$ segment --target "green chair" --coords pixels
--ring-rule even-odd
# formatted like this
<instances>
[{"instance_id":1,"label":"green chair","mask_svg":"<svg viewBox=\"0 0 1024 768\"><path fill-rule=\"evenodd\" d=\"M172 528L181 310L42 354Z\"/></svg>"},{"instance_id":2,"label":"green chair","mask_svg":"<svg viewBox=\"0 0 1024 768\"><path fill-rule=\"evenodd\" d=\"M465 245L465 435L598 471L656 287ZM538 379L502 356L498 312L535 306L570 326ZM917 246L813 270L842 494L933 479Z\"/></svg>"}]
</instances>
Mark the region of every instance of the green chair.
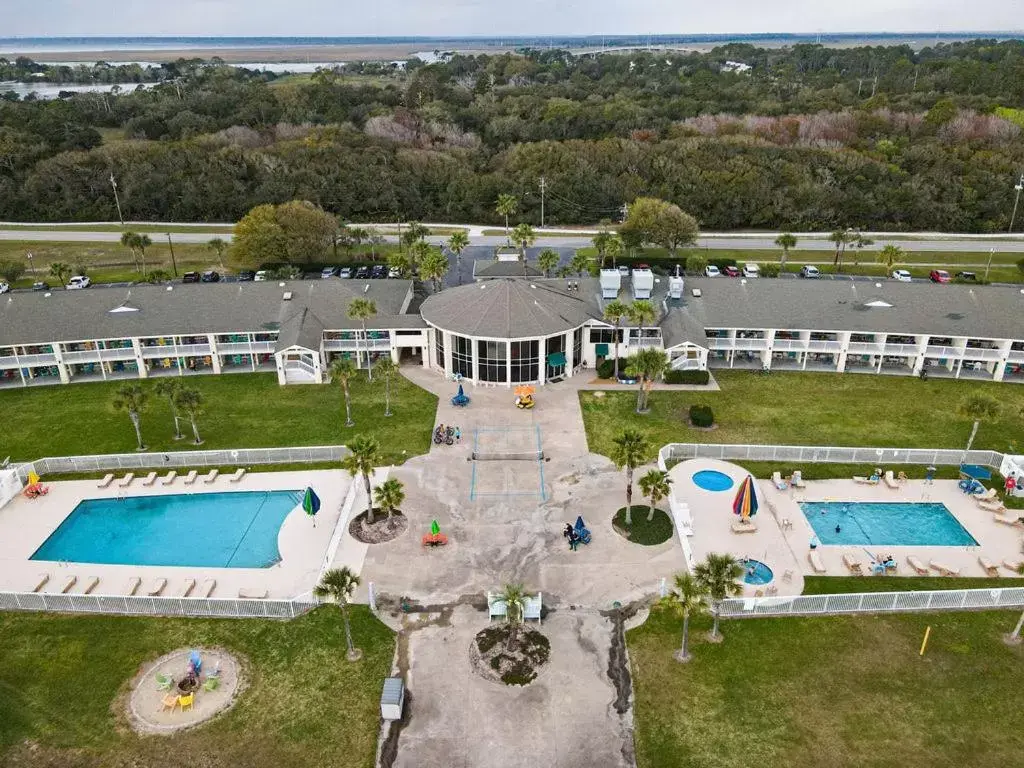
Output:
<instances>
[{"instance_id":1,"label":"green chair","mask_svg":"<svg viewBox=\"0 0 1024 768\"><path fill-rule=\"evenodd\" d=\"M208 677L203 684L203 689L208 692L216 690L219 686L219 677Z\"/></svg>"},{"instance_id":2,"label":"green chair","mask_svg":"<svg viewBox=\"0 0 1024 768\"><path fill-rule=\"evenodd\" d=\"M157 689L159 691L165 691L170 690L174 682L172 677L159 673L156 675Z\"/></svg>"}]
</instances>

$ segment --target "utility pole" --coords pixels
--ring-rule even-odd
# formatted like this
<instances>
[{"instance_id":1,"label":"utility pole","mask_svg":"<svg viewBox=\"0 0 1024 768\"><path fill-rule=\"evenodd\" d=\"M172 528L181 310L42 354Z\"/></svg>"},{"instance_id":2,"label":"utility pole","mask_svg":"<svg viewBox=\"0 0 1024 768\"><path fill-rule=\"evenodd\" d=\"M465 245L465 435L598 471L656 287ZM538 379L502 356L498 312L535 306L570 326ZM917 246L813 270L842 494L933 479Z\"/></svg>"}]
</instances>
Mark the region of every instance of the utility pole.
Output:
<instances>
[{"instance_id":1,"label":"utility pole","mask_svg":"<svg viewBox=\"0 0 1024 768\"><path fill-rule=\"evenodd\" d=\"M629 207L628 203L624 203L621 208L620 211L622 218L623 223L628 216Z\"/></svg>"},{"instance_id":2,"label":"utility pole","mask_svg":"<svg viewBox=\"0 0 1024 768\"><path fill-rule=\"evenodd\" d=\"M177 278L178 276L176 265L176 263L171 235L171 233L167 233L167 238L169 246L171 260L172 262L172 268L174 277Z\"/></svg>"},{"instance_id":3,"label":"utility pole","mask_svg":"<svg viewBox=\"0 0 1024 768\"><path fill-rule=\"evenodd\" d=\"M1024 189L1024 172L1022 172L1019 180L1015 187L1016 193L1015 202L1012 215L1011 216L1011 221L1009 227L1008 233L1012 233L1016 214L1018 207L1022 189Z\"/></svg>"},{"instance_id":4,"label":"utility pole","mask_svg":"<svg viewBox=\"0 0 1024 768\"><path fill-rule=\"evenodd\" d=\"M541 194L541 208L540 225L542 229L545 224L545 201L546 179L543 175L539 182L539 186Z\"/></svg>"},{"instance_id":5,"label":"utility pole","mask_svg":"<svg viewBox=\"0 0 1024 768\"><path fill-rule=\"evenodd\" d=\"M995 252L995 248L990 248L989 256L988 261L986 267L984 278L987 282L989 276L989 272L994 254Z\"/></svg>"},{"instance_id":6,"label":"utility pole","mask_svg":"<svg viewBox=\"0 0 1024 768\"><path fill-rule=\"evenodd\" d=\"M116 205L120 222L123 230L125 224L119 200L119 197L117 189L117 183L112 170L109 178L113 191Z\"/></svg>"}]
</instances>

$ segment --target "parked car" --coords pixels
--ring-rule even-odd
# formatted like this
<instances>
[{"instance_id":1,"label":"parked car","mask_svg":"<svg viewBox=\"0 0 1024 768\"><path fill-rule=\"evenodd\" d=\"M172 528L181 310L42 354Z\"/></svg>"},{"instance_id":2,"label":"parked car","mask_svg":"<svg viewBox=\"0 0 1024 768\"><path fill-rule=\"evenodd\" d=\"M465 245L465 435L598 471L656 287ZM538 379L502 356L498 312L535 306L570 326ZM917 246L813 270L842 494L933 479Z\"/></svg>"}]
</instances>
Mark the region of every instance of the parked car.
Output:
<instances>
[{"instance_id":1,"label":"parked car","mask_svg":"<svg viewBox=\"0 0 1024 768\"><path fill-rule=\"evenodd\" d=\"M804 265L799 272L801 278L816 279L820 277L820 272L819 268L813 265Z\"/></svg>"},{"instance_id":2,"label":"parked car","mask_svg":"<svg viewBox=\"0 0 1024 768\"><path fill-rule=\"evenodd\" d=\"M75 290L87 288L92 284L89 276L77 275L70 278L66 286L66 290Z\"/></svg>"},{"instance_id":3,"label":"parked car","mask_svg":"<svg viewBox=\"0 0 1024 768\"><path fill-rule=\"evenodd\" d=\"M338 267L332 266L327 266L322 269L320 275L320 279L327 279L335 277L339 271Z\"/></svg>"},{"instance_id":4,"label":"parked car","mask_svg":"<svg viewBox=\"0 0 1024 768\"><path fill-rule=\"evenodd\" d=\"M340 271L338 276L342 279L350 279L352 276L352 269L349 267L343 267Z\"/></svg>"},{"instance_id":5,"label":"parked car","mask_svg":"<svg viewBox=\"0 0 1024 768\"><path fill-rule=\"evenodd\" d=\"M4 294L10 291L10 284L5 281L0 281L0 294Z\"/></svg>"},{"instance_id":6,"label":"parked car","mask_svg":"<svg viewBox=\"0 0 1024 768\"><path fill-rule=\"evenodd\" d=\"M369 278L370 274L370 268L367 266L361 266L356 270L355 277L358 279L364 279Z\"/></svg>"},{"instance_id":7,"label":"parked car","mask_svg":"<svg viewBox=\"0 0 1024 768\"><path fill-rule=\"evenodd\" d=\"M269 274L268 270L259 270L255 272L254 281L258 282L267 281L269 278Z\"/></svg>"},{"instance_id":8,"label":"parked car","mask_svg":"<svg viewBox=\"0 0 1024 768\"><path fill-rule=\"evenodd\" d=\"M374 265L371 269L371 274L372 278L377 279L386 279L388 272L388 268L384 265Z\"/></svg>"},{"instance_id":9,"label":"parked car","mask_svg":"<svg viewBox=\"0 0 1024 768\"><path fill-rule=\"evenodd\" d=\"M956 273L956 278L960 280L967 281L976 281L977 277L976 273L971 271L960 271Z\"/></svg>"},{"instance_id":10,"label":"parked car","mask_svg":"<svg viewBox=\"0 0 1024 768\"><path fill-rule=\"evenodd\" d=\"M238 281L242 282L251 281L255 280L255 272L250 270L243 270L238 273Z\"/></svg>"},{"instance_id":11,"label":"parked car","mask_svg":"<svg viewBox=\"0 0 1024 768\"><path fill-rule=\"evenodd\" d=\"M758 264L754 263L746 263L742 269L742 275L746 278L756 278L760 277L760 269Z\"/></svg>"},{"instance_id":12,"label":"parked car","mask_svg":"<svg viewBox=\"0 0 1024 768\"><path fill-rule=\"evenodd\" d=\"M198 283L200 280L200 272L191 271L184 274L182 280L183 283Z\"/></svg>"},{"instance_id":13,"label":"parked car","mask_svg":"<svg viewBox=\"0 0 1024 768\"><path fill-rule=\"evenodd\" d=\"M719 269L716 265L709 264L705 268L704 272L706 277L717 277L721 275L721 271Z\"/></svg>"},{"instance_id":14,"label":"parked car","mask_svg":"<svg viewBox=\"0 0 1024 768\"><path fill-rule=\"evenodd\" d=\"M722 268L722 273L727 276L732 277L739 277L741 274L739 268L733 265L727 265Z\"/></svg>"},{"instance_id":15,"label":"parked car","mask_svg":"<svg viewBox=\"0 0 1024 768\"><path fill-rule=\"evenodd\" d=\"M33 291L38 291L49 290L50 286L48 282L42 281L37 281L33 283L32 288Z\"/></svg>"},{"instance_id":16,"label":"parked car","mask_svg":"<svg viewBox=\"0 0 1024 768\"><path fill-rule=\"evenodd\" d=\"M893 279L902 282L912 282L912 277L908 270L902 269L897 269L892 272L891 277Z\"/></svg>"},{"instance_id":17,"label":"parked car","mask_svg":"<svg viewBox=\"0 0 1024 768\"><path fill-rule=\"evenodd\" d=\"M201 282L208 283L216 282L220 281L221 277L219 273L213 270L209 270L202 273L201 278Z\"/></svg>"},{"instance_id":18,"label":"parked car","mask_svg":"<svg viewBox=\"0 0 1024 768\"><path fill-rule=\"evenodd\" d=\"M929 278L932 282L941 283L946 283L951 282L950 274L944 270L936 270L931 271L929 274Z\"/></svg>"},{"instance_id":19,"label":"parked car","mask_svg":"<svg viewBox=\"0 0 1024 768\"><path fill-rule=\"evenodd\" d=\"M401 277L401 270L397 267L392 266L388 271L388 278L392 278L392 279Z\"/></svg>"}]
</instances>

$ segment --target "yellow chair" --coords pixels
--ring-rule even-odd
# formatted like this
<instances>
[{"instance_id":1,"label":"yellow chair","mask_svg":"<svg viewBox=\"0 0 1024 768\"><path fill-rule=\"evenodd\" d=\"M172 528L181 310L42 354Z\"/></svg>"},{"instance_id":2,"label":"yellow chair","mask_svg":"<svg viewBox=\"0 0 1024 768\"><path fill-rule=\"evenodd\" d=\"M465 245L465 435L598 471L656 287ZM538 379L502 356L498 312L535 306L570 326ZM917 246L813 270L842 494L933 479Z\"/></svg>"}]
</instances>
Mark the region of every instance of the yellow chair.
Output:
<instances>
[{"instance_id":1,"label":"yellow chair","mask_svg":"<svg viewBox=\"0 0 1024 768\"><path fill-rule=\"evenodd\" d=\"M191 694L178 696L178 702L183 712L186 708L191 709L193 708L195 694L191 692Z\"/></svg>"},{"instance_id":2,"label":"yellow chair","mask_svg":"<svg viewBox=\"0 0 1024 768\"><path fill-rule=\"evenodd\" d=\"M162 711L169 710L173 712L174 708L179 704L179 696L176 694L167 694L162 699Z\"/></svg>"}]
</instances>

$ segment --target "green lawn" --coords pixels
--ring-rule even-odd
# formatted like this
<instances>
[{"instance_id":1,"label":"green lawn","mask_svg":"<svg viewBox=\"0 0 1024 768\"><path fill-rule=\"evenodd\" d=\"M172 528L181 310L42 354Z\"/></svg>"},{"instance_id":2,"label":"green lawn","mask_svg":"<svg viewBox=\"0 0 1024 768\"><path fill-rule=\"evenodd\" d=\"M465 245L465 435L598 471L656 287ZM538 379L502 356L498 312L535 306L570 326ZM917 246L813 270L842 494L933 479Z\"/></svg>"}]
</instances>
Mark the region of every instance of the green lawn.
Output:
<instances>
[{"instance_id":1,"label":"green lawn","mask_svg":"<svg viewBox=\"0 0 1024 768\"><path fill-rule=\"evenodd\" d=\"M384 418L383 384L376 380L370 385L362 374L351 386L354 428L344 428L342 389L333 385L279 386L273 373L186 377L187 384L200 390L205 397L205 413L198 421L205 449L344 444L355 435L367 433L378 437L387 461L397 463L428 450L437 402L436 396L397 376L392 382L392 417ZM129 452L135 449L134 431L126 414L114 411L111 402L115 391L124 381L0 390L0 412L4 412L4 425L0 440L0 454L20 461L49 456ZM150 393L148 408L142 415L142 434L152 452L194 449L190 440L174 441L169 405L151 392L155 379L140 382Z\"/></svg>"},{"instance_id":2,"label":"green lawn","mask_svg":"<svg viewBox=\"0 0 1024 768\"><path fill-rule=\"evenodd\" d=\"M166 235L166 233L192 233L209 234L211 238L221 234L232 234L234 225L198 224L194 226L149 224L128 224L123 226L118 223L94 224L73 224L65 226L56 226L44 223L20 223L18 224L5 224L1 228L5 230L34 231L48 231L54 233L55 239L59 239L61 232L71 231L80 232L120 232L127 230L139 233L144 233Z\"/></svg>"},{"instance_id":3,"label":"green lawn","mask_svg":"<svg viewBox=\"0 0 1024 768\"><path fill-rule=\"evenodd\" d=\"M1024 441L1024 430L1017 415L1024 403L1024 388L979 381L930 379L926 381L913 377L794 372L776 372L767 377L748 371L712 370L722 391L653 391L650 396L651 413L639 417L634 412L636 393L604 391L598 398L593 391L581 391L580 398L590 451L609 455L612 437L625 426L634 426L648 434L652 458L660 447L668 442L801 444L806 445L953 448L966 445L972 422L955 414L956 406L968 392L987 391L1000 400L1003 407L1001 418L981 425L974 448L1006 450L1012 442ZM688 409L693 403L711 405L718 428L708 432L687 427Z\"/></svg>"},{"instance_id":4,"label":"green lawn","mask_svg":"<svg viewBox=\"0 0 1024 768\"><path fill-rule=\"evenodd\" d=\"M395 636L362 605L351 608L354 640L365 656L354 665L345 661L345 643L340 611L331 605L292 621L179 619L0 613L0 764L45 767L207 766L248 768L329 765L371 768L374 764L379 720L379 699L383 678L390 674ZM127 728L122 701L128 682L142 665L176 648L202 645L223 647L244 656L249 663L245 673L249 686L232 710L202 727L172 736L139 737Z\"/></svg>"},{"instance_id":5,"label":"green lawn","mask_svg":"<svg viewBox=\"0 0 1024 768\"><path fill-rule=\"evenodd\" d=\"M1016 612L945 613L824 618L747 619L723 622L724 642L717 646L703 640L710 622L705 616L691 623L691 663L679 664L672 657L680 642L681 620L655 608L647 622L627 634L635 691L635 742L638 768L748 768L753 765L795 768L869 767L946 768L1019 765L1024 744L1017 706L1023 681L1024 647L1007 648L1000 636L1014 627ZM858 588L892 588L883 582L903 582L916 589L934 586L921 579L861 579L823 579L814 591L844 591L854 581ZM946 588L981 586L994 580L934 580ZM926 626L933 628L924 658L918 654Z\"/></svg>"},{"instance_id":6,"label":"green lawn","mask_svg":"<svg viewBox=\"0 0 1024 768\"><path fill-rule=\"evenodd\" d=\"M668 540L672 536L673 526L671 519L664 510L655 508L651 521L647 519L650 512L650 506L646 504L634 504L630 510L632 524L627 526L625 520L625 507L619 509L614 516L613 525L625 534L630 542L642 545L658 545Z\"/></svg>"}]
</instances>

